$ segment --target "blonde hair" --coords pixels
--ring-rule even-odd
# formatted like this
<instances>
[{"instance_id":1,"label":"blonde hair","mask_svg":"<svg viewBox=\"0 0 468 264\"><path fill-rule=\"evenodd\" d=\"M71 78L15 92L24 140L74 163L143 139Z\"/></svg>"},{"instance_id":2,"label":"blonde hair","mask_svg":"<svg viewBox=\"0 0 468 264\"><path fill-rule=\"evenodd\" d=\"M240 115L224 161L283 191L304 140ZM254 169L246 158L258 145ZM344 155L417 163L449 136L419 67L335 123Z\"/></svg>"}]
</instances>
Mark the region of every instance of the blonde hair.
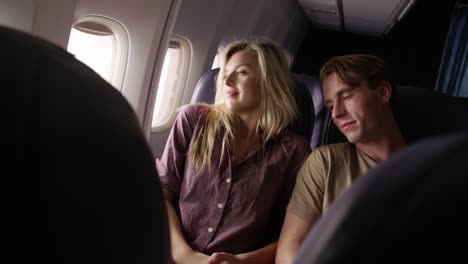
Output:
<instances>
[{"instance_id":1,"label":"blonde hair","mask_svg":"<svg viewBox=\"0 0 468 264\"><path fill-rule=\"evenodd\" d=\"M222 141L221 148L221 158L227 150L228 147L235 151L236 140L234 130L238 121L237 116L226 109L223 92L224 88L224 81L222 77L226 64L233 55L240 51L247 51L256 57L260 71L260 101L259 110L260 116L258 120L256 130L258 134L261 134L263 143L264 144L270 139L281 133L296 119L297 111L289 68L288 58L286 52L270 40L256 38L254 39L237 41L230 43L226 49L225 56L219 71L216 86L217 91L216 93L217 103L213 105L208 105L208 109L206 119L191 149L191 157L194 164L201 172L204 167L209 168L216 138L220 136Z\"/></svg>"}]
</instances>

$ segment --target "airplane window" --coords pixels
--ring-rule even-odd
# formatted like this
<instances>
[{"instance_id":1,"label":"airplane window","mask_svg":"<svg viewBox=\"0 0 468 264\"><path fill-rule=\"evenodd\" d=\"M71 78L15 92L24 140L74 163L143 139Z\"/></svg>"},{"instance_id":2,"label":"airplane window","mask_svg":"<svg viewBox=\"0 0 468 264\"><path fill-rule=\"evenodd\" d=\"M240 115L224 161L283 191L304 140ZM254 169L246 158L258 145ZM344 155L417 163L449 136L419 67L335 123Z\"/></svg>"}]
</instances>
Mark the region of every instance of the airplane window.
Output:
<instances>
[{"instance_id":1,"label":"airplane window","mask_svg":"<svg viewBox=\"0 0 468 264\"><path fill-rule=\"evenodd\" d=\"M212 69L219 68L219 56L218 52L215 56L212 66Z\"/></svg>"},{"instance_id":2,"label":"airplane window","mask_svg":"<svg viewBox=\"0 0 468 264\"><path fill-rule=\"evenodd\" d=\"M212 67L211 69L219 68L221 63L221 59L223 55L224 57L225 49L221 46L220 46L217 51L213 61Z\"/></svg>"},{"instance_id":3,"label":"airplane window","mask_svg":"<svg viewBox=\"0 0 468 264\"><path fill-rule=\"evenodd\" d=\"M110 82L111 76L111 70L113 62L114 45L113 36L111 35L99 35L91 34L72 28L68 48L69 52L75 55L76 58L90 67L105 79Z\"/></svg>"},{"instance_id":4,"label":"airplane window","mask_svg":"<svg viewBox=\"0 0 468 264\"><path fill-rule=\"evenodd\" d=\"M120 91L122 87L124 74L126 65L128 46L128 38L125 29L118 23L110 19L96 16L88 16L78 21L71 30L67 50L74 55L77 59L81 61L91 68L107 81Z\"/></svg>"},{"instance_id":5,"label":"airplane window","mask_svg":"<svg viewBox=\"0 0 468 264\"><path fill-rule=\"evenodd\" d=\"M152 131L155 132L161 131L170 127L176 115L175 112L178 107L180 107L185 86L185 82L188 72L190 53L189 45L186 40L179 38L173 38L166 53L162 70L158 86L155 105L153 113L152 126Z\"/></svg>"}]
</instances>

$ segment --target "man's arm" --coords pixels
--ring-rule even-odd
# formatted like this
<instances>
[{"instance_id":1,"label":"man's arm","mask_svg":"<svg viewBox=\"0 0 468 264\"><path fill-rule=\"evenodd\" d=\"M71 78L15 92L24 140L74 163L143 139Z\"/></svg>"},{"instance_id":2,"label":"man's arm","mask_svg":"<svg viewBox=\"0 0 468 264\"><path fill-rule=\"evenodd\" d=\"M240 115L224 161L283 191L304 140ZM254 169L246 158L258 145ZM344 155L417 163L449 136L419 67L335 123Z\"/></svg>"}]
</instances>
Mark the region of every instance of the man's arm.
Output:
<instances>
[{"instance_id":1,"label":"man's arm","mask_svg":"<svg viewBox=\"0 0 468 264\"><path fill-rule=\"evenodd\" d=\"M293 263L295 257L306 235L307 235L315 221L309 222L294 214L287 211L283 226L281 232L278 244L277 254L275 259L277 264L288 264Z\"/></svg>"},{"instance_id":2,"label":"man's arm","mask_svg":"<svg viewBox=\"0 0 468 264\"><path fill-rule=\"evenodd\" d=\"M171 250L171 254L173 259L175 263L179 264L190 263L208 263L208 256L204 254L196 252L188 245L184 238L179 220L173 205L174 199L173 195L169 191L164 190L164 196L166 204L168 215L169 226L170 230Z\"/></svg>"}]
</instances>

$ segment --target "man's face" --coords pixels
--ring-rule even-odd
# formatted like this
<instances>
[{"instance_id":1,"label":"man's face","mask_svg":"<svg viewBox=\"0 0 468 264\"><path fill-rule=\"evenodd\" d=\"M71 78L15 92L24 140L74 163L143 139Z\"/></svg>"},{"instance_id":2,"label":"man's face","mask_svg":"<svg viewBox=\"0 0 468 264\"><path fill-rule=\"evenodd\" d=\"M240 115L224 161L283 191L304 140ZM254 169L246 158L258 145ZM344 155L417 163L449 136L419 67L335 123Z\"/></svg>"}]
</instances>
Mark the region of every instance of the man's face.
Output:
<instances>
[{"instance_id":1,"label":"man's face","mask_svg":"<svg viewBox=\"0 0 468 264\"><path fill-rule=\"evenodd\" d=\"M367 83L363 82L358 86L351 87L340 79L336 73L331 73L323 82L323 90L326 107L331 111L333 120L335 124L351 143L369 143L379 135L382 127L380 125L382 115L385 105L388 101L388 98L382 98L381 88L373 89L369 88Z\"/></svg>"}]
</instances>

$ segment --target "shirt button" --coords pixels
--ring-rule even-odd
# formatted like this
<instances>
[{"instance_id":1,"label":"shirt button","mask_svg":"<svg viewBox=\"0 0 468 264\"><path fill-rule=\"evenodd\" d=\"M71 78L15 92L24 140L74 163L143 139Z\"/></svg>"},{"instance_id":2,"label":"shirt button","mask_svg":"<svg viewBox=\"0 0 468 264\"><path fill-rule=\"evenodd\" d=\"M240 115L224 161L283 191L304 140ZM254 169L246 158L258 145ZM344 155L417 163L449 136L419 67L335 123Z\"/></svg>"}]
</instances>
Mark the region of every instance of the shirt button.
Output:
<instances>
[{"instance_id":1,"label":"shirt button","mask_svg":"<svg viewBox=\"0 0 468 264\"><path fill-rule=\"evenodd\" d=\"M213 232L213 228L209 227L211 228L208 228L208 232L211 232L209 233Z\"/></svg>"},{"instance_id":2,"label":"shirt button","mask_svg":"<svg viewBox=\"0 0 468 264\"><path fill-rule=\"evenodd\" d=\"M223 206L220 202L218 205L218 208L222 208Z\"/></svg>"},{"instance_id":3,"label":"shirt button","mask_svg":"<svg viewBox=\"0 0 468 264\"><path fill-rule=\"evenodd\" d=\"M227 181L225 182L230 183L231 182L231 178L229 178L225 180Z\"/></svg>"}]
</instances>

